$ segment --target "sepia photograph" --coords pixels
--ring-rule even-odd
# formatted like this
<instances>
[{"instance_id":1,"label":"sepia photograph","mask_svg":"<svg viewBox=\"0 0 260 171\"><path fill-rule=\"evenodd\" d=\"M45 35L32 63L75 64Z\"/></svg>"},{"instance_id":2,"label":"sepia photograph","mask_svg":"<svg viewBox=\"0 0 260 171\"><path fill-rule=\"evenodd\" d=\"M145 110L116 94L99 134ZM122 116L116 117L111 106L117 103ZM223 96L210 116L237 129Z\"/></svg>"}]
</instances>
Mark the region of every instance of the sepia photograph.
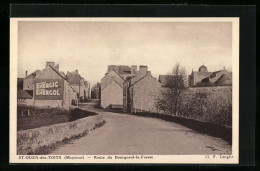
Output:
<instances>
[{"instance_id":1,"label":"sepia photograph","mask_svg":"<svg viewBox=\"0 0 260 171\"><path fill-rule=\"evenodd\" d=\"M238 96L239 84L238 76L239 72L239 18L111 18L10 18L10 25L10 163L17 163L238 163L239 107L239 100Z\"/></svg>"}]
</instances>

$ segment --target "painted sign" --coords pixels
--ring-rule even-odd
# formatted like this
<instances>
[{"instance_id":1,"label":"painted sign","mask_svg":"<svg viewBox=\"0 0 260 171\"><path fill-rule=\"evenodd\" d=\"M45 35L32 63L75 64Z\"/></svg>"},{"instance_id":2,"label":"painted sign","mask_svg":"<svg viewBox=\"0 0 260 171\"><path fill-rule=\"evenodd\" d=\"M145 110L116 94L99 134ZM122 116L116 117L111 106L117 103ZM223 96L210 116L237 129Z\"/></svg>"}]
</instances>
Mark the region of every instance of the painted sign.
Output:
<instances>
[{"instance_id":1,"label":"painted sign","mask_svg":"<svg viewBox=\"0 0 260 171\"><path fill-rule=\"evenodd\" d=\"M64 82L64 80L60 80L44 79L38 79L40 80L35 80L35 100L63 100Z\"/></svg>"},{"instance_id":2,"label":"painted sign","mask_svg":"<svg viewBox=\"0 0 260 171\"><path fill-rule=\"evenodd\" d=\"M17 103L20 104L22 104L26 105L27 104L27 100L25 99L18 99Z\"/></svg>"}]
</instances>

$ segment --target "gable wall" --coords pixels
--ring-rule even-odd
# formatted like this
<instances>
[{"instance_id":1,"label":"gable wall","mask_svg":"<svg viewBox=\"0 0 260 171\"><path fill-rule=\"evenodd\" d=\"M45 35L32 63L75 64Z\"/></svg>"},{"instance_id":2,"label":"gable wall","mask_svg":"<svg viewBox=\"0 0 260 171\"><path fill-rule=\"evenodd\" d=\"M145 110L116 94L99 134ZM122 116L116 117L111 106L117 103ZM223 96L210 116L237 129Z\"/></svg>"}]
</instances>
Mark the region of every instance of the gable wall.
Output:
<instances>
[{"instance_id":1,"label":"gable wall","mask_svg":"<svg viewBox=\"0 0 260 171\"><path fill-rule=\"evenodd\" d=\"M132 112L136 111L135 110L135 109L145 111L155 112L157 111L155 107L156 98L160 95L161 89L161 84L151 76L147 76L141 80L131 87L130 88L130 96L132 96Z\"/></svg>"},{"instance_id":2,"label":"gable wall","mask_svg":"<svg viewBox=\"0 0 260 171\"><path fill-rule=\"evenodd\" d=\"M123 91L122 87L121 87L114 81L112 81L106 88L101 91L101 107L103 108L107 108L108 106L112 104L119 105L123 105Z\"/></svg>"}]
</instances>

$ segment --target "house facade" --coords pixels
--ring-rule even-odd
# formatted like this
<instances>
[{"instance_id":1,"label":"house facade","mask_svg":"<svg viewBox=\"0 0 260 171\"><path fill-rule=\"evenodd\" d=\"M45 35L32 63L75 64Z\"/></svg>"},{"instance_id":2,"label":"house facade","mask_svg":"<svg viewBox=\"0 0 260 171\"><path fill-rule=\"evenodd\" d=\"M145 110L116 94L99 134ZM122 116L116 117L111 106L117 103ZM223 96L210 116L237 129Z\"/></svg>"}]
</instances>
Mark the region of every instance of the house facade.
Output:
<instances>
[{"instance_id":1,"label":"house facade","mask_svg":"<svg viewBox=\"0 0 260 171\"><path fill-rule=\"evenodd\" d=\"M46 62L46 67L42 70L37 70L31 74L27 76L27 71L25 78L18 82L18 90L17 94L18 100L18 106L25 105L25 106L48 107L61 107L65 109L69 109L72 104L76 104L77 98L77 94L76 92L69 83L64 73L59 70L59 65L57 65L53 62Z\"/></svg>"},{"instance_id":2,"label":"house facade","mask_svg":"<svg viewBox=\"0 0 260 171\"><path fill-rule=\"evenodd\" d=\"M111 105L122 106L123 104L123 84L125 81L125 80L114 68L108 67L108 71L105 76L101 79L101 107L103 108L107 108L111 106Z\"/></svg>"},{"instance_id":3,"label":"house facade","mask_svg":"<svg viewBox=\"0 0 260 171\"><path fill-rule=\"evenodd\" d=\"M161 89L161 85L155 78L150 75L146 75L134 82L126 82L124 85L124 108L123 108L125 112L152 112L156 112L157 110L155 106L156 100L160 95Z\"/></svg>"},{"instance_id":4,"label":"house facade","mask_svg":"<svg viewBox=\"0 0 260 171\"><path fill-rule=\"evenodd\" d=\"M139 66L139 71L135 72L135 74L136 75L127 77L126 80L123 85L123 111L126 112L156 112L157 110L155 106L156 99L160 96L161 90L162 85L152 76L150 71L148 71L148 67L146 66Z\"/></svg>"},{"instance_id":5,"label":"house facade","mask_svg":"<svg viewBox=\"0 0 260 171\"><path fill-rule=\"evenodd\" d=\"M66 109L70 108L73 100L76 101L76 93L70 85L68 81L66 79L65 75L56 70L52 65L48 65L40 74L35 77L34 84L34 106L49 107L62 107Z\"/></svg>"}]
</instances>

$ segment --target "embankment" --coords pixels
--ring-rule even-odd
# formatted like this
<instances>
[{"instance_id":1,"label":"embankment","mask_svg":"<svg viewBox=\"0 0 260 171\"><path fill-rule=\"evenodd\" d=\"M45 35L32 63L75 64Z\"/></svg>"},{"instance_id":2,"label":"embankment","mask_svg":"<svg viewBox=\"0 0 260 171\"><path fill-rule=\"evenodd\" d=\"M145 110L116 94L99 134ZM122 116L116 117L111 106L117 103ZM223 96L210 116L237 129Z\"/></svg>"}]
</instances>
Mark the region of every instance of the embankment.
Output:
<instances>
[{"instance_id":1,"label":"embankment","mask_svg":"<svg viewBox=\"0 0 260 171\"><path fill-rule=\"evenodd\" d=\"M93 116L91 116L80 119L70 122L51 125L38 128L25 130L17 132L17 154L20 155L24 155L35 154L38 150L42 148L49 147L55 144L63 141L67 139L72 139L73 137L77 137L85 134L89 131L101 125L105 122L102 117L103 116L97 115Z\"/></svg>"}]
</instances>

